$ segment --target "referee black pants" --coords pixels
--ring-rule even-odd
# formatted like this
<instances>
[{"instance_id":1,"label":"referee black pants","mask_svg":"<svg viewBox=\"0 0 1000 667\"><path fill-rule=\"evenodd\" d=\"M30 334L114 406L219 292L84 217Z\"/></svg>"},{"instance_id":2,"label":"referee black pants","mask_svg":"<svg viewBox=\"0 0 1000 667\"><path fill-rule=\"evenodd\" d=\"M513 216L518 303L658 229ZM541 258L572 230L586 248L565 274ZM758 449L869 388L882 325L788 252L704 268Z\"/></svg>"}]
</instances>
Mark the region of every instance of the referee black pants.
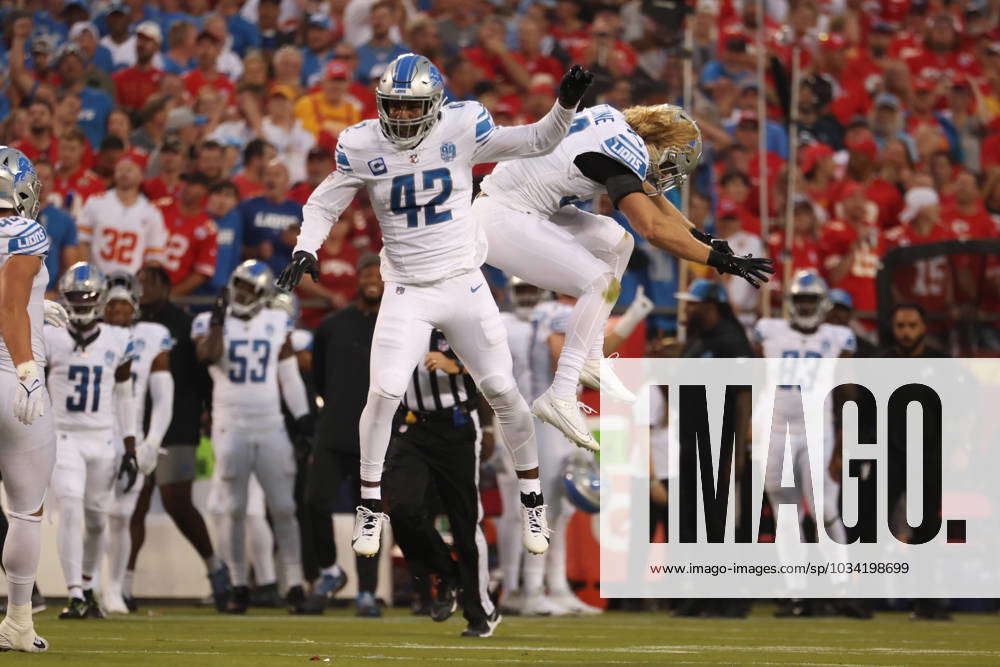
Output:
<instances>
[{"instance_id":1,"label":"referee black pants","mask_svg":"<svg viewBox=\"0 0 1000 667\"><path fill-rule=\"evenodd\" d=\"M414 576L436 574L444 579L458 582L462 590L461 600L465 617L470 622L480 621L493 613L493 605L488 595L489 579L487 545L480 524L482 517L478 486L479 456L481 436L477 418L474 414L465 424L457 426L450 420L446 420L397 426L389 448L382 482L394 535ZM434 526L437 511L434 491L448 517L453 536L456 561Z\"/></svg>"}]
</instances>

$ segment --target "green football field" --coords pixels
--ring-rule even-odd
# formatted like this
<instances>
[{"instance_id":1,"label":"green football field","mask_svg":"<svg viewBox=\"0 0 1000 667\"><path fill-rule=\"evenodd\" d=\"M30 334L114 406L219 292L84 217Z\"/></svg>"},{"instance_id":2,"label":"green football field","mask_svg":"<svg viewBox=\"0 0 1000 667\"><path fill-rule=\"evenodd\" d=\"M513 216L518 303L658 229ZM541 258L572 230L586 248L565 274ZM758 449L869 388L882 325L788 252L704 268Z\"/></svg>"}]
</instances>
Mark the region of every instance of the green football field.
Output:
<instances>
[{"instance_id":1,"label":"green football field","mask_svg":"<svg viewBox=\"0 0 1000 667\"><path fill-rule=\"evenodd\" d=\"M770 607L758 606L754 615L745 620L674 619L664 613L610 613L594 618L505 618L494 637L480 640L459 638L464 622L457 616L441 625L396 609L382 619L358 619L347 610L330 611L324 617L293 617L283 613L254 611L244 617L222 616L207 610L179 607L144 609L137 614L100 621L58 621L53 608L36 617L36 628L53 646L46 655L22 656L26 664L99 665L265 665L326 664L358 665L403 664L457 664L498 665L516 663L555 664L759 664L840 665L857 664L1000 665L1000 616L960 615L951 623L914 623L905 614L883 613L870 622L833 619L774 620ZM13 663L17 659L9 655L3 661Z\"/></svg>"}]
</instances>

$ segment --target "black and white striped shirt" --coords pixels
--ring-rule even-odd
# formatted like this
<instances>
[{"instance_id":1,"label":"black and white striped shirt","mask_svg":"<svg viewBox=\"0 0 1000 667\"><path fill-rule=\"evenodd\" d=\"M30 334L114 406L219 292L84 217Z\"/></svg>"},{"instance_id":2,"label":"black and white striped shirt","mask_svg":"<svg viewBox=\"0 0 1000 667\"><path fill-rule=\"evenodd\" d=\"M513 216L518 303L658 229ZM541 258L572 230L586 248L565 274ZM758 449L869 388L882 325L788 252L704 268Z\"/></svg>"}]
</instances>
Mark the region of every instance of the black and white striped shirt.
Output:
<instances>
[{"instance_id":1,"label":"black and white striped shirt","mask_svg":"<svg viewBox=\"0 0 1000 667\"><path fill-rule=\"evenodd\" d=\"M429 370L425 367L423 357L413 373L403 399L403 406L408 410L418 413L426 413L447 409L477 396L478 391L469 374L450 374L440 370ZM428 351L440 352L452 359L457 359L457 355L452 351L442 332L435 329L430 336Z\"/></svg>"}]
</instances>

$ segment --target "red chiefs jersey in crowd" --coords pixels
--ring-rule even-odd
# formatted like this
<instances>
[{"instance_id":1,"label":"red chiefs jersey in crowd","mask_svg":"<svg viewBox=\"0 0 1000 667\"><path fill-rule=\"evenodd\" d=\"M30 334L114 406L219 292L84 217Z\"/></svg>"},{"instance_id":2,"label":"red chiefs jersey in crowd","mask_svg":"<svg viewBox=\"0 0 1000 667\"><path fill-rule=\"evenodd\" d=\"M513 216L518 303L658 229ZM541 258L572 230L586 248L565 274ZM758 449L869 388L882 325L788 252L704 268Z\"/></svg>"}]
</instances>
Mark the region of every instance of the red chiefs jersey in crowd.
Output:
<instances>
[{"instance_id":1,"label":"red chiefs jersey in crowd","mask_svg":"<svg viewBox=\"0 0 1000 667\"><path fill-rule=\"evenodd\" d=\"M918 260L912 264L897 268L892 276L893 293L897 301L917 302L930 312L948 312L950 305L954 300L955 277L954 272L958 267L947 254ZM934 225L926 234L920 235L908 223L893 228L884 233L883 253L894 247L904 247L937 242L954 240L955 236L948 227L943 224ZM930 324L929 328L939 330L944 323Z\"/></svg>"},{"instance_id":2,"label":"red chiefs jersey in crowd","mask_svg":"<svg viewBox=\"0 0 1000 667\"><path fill-rule=\"evenodd\" d=\"M208 215L202 212L192 216L183 217L178 206L174 204L161 209L168 236L168 240L165 252L165 266L172 284L177 284L193 271L210 278L214 276L217 252L217 244L215 224Z\"/></svg>"},{"instance_id":3,"label":"red chiefs jersey in crowd","mask_svg":"<svg viewBox=\"0 0 1000 667\"><path fill-rule=\"evenodd\" d=\"M832 221L824 227L819 243L820 254L823 272L831 287L843 289L852 296L854 307L860 311L873 311L877 310L875 280L881 255L879 233L875 227L863 227L864 236L855 250L852 263L846 275L839 281L830 280L830 271L840 263L859 239L859 233L854 226L841 221Z\"/></svg>"}]
</instances>

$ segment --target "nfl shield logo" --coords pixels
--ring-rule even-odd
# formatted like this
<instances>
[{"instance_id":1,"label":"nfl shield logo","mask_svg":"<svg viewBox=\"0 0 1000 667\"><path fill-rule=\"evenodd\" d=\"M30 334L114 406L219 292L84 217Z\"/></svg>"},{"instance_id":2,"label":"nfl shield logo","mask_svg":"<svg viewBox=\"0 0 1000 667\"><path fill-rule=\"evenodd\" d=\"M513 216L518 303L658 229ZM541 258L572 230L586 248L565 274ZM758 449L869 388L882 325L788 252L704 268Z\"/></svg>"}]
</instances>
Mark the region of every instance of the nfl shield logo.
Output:
<instances>
[{"instance_id":1,"label":"nfl shield logo","mask_svg":"<svg viewBox=\"0 0 1000 667\"><path fill-rule=\"evenodd\" d=\"M440 338L437 342L438 351L442 353L446 353L450 348L450 347L446 339Z\"/></svg>"},{"instance_id":2,"label":"nfl shield logo","mask_svg":"<svg viewBox=\"0 0 1000 667\"><path fill-rule=\"evenodd\" d=\"M442 161L447 162L454 160L457 151L455 144L450 142L442 144L440 149L441 157Z\"/></svg>"},{"instance_id":3,"label":"nfl shield logo","mask_svg":"<svg viewBox=\"0 0 1000 667\"><path fill-rule=\"evenodd\" d=\"M270 324L267 324L265 328L265 332L268 337L269 335L269 337L273 335L275 331L274 326Z\"/></svg>"},{"instance_id":4,"label":"nfl shield logo","mask_svg":"<svg viewBox=\"0 0 1000 667\"><path fill-rule=\"evenodd\" d=\"M396 294L398 295L402 295L405 291L405 287L403 286L397 286L396 289Z\"/></svg>"},{"instance_id":5,"label":"nfl shield logo","mask_svg":"<svg viewBox=\"0 0 1000 667\"><path fill-rule=\"evenodd\" d=\"M419 158L418 154L414 153L409 155L409 161L414 164L418 163Z\"/></svg>"},{"instance_id":6,"label":"nfl shield logo","mask_svg":"<svg viewBox=\"0 0 1000 667\"><path fill-rule=\"evenodd\" d=\"M105 354L105 364L108 366L113 366L115 359L115 353L109 350Z\"/></svg>"}]
</instances>

